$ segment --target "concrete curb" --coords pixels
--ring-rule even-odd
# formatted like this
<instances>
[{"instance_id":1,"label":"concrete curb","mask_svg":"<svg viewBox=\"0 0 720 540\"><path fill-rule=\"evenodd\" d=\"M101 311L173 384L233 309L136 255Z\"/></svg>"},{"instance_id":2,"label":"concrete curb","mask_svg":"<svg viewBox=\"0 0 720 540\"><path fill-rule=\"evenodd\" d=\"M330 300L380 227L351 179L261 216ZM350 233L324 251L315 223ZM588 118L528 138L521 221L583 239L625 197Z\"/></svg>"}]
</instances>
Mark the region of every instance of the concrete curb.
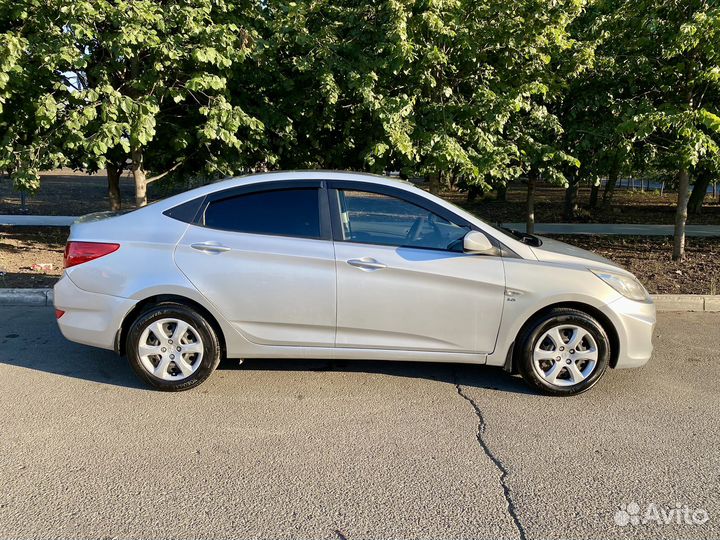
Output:
<instances>
[{"instance_id":1,"label":"concrete curb","mask_svg":"<svg viewBox=\"0 0 720 540\"><path fill-rule=\"evenodd\" d=\"M720 295L701 295L666 294L662 295L652 295L658 312L720 312Z\"/></svg>"},{"instance_id":2,"label":"concrete curb","mask_svg":"<svg viewBox=\"0 0 720 540\"><path fill-rule=\"evenodd\" d=\"M720 295L661 294L663 295L652 295L658 312L720 312ZM0 289L0 306L53 306L53 289L47 288L43 289L21 288Z\"/></svg>"},{"instance_id":3,"label":"concrete curb","mask_svg":"<svg viewBox=\"0 0 720 540\"><path fill-rule=\"evenodd\" d=\"M53 306L53 289L47 288L9 288L5 289L0 289L0 306Z\"/></svg>"}]
</instances>

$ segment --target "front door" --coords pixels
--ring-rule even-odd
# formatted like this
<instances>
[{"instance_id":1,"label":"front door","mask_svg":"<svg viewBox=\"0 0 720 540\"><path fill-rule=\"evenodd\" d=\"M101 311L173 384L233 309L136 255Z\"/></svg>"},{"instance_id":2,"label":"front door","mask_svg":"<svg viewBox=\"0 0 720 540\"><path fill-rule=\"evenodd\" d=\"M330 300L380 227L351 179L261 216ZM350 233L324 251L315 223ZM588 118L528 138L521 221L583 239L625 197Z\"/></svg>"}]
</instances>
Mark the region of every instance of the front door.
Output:
<instances>
[{"instance_id":1,"label":"front door","mask_svg":"<svg viewBox=\"0 0 720 540\"><path fill-rule=\"evenodd\" d=\"M287 189L272 189L241 194L220 195L208 203L200 223L189 227L177 246L175 254L176 264L199 291L214 304L227 320L249 340L258 344L300 346L333 346L335 337L336 283L334 251L328 228L322 227L318 203L326 196L316 185Z\"/></svg>"},{"instance_id":2,"label":"front door","mask_svg":"<svg viewBox=\"0 0 720 540\"><path fill-rule=\"evenodd\" d=\"M489 353L494 350L503 308L505 280L502 258L498 256L469 255L462 252L462 239L470 227L455 223L424 207L404 199L400 189L397 194L367 185L361 190L354 188L343 189L336 184L329 192L334 229L337 276L337 330L336 343L338 347L394 349L432 351Z\"/></svg>"}]
</instances>

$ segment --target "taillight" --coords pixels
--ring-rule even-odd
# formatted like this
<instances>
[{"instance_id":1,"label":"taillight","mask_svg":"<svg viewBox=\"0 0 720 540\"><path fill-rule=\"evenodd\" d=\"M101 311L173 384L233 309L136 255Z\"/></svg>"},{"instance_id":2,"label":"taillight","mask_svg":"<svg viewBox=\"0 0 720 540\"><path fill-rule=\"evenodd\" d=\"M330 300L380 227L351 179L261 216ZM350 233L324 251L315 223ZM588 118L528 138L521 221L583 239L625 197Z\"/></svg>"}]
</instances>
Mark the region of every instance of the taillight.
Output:
<instances>
[{"instance_id":1,"label":"taillight","mask_svg":"<svg viewBox=\"0 0 720 540\"><path fill-rule=\"evenodd\" d=\"M80 264L105 256L117 250L121 246L116 243L82 242L71 241L66 244L64 258L64 268L68 268Z\"/></svg>"},{"instance_id":2,"label":"taillight","mask_svg":"<svg viewBox=\"0 0 720 540\"><path fill-rule=\"evenodd\" d=\"M56 319L60 319L65 313L65 311L59 309L55 309L55 313Z\"/></svg>"}]
</instances>

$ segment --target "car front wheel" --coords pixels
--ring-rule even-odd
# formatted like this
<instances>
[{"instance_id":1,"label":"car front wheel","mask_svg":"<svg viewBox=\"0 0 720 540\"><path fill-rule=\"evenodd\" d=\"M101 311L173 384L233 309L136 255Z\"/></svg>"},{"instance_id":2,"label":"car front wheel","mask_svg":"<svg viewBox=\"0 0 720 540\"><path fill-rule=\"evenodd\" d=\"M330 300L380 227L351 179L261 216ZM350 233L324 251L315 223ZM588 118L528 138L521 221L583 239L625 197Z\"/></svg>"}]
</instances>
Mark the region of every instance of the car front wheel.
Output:
<instances>
[{"instance_id":1,"label":"car front wheel","mask_svg":"<svg viewBox=\"0 0 720 540\"><path fill-rule=\"evenodd\" d=\"M555 308L531 321L524 329L519 340L520 347L516 359L520 373L526 382L545 393L553 395L569 395L578 394L587 390L597 383L607 369L610 356L610 344L605 331L598 321L588 314L578 310L566 308Z\"/></svg>"},{"instance_id":2,"label":"car front wheel","mask_svg":"<svg viewBox=\"0 0 720 540\"><path fill-rule=\"evenodd\" d=\"M128 332L126 346L128 358L133 369L142 379L155 388L166 391L182 391L196 386L208 378L220 362L221 350L217 334L205 317L185 305L174 303L165 303L154 306L141 314L134 322Z\"/></svg>"}]
</instances>

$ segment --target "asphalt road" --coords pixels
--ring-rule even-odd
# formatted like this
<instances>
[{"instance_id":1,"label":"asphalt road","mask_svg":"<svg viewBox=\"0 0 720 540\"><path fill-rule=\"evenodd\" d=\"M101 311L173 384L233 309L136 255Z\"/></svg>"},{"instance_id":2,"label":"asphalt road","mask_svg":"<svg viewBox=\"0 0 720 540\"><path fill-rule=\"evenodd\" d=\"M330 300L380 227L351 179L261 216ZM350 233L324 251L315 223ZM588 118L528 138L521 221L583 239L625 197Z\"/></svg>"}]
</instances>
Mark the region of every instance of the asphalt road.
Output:
<instances>
[{"instance_id":1,"label":"asphalt road","mask_svg":"<svg viewBox=\"0 0 720 540\"><path fill-rule=\"evenodd\" d=\"M155 393L139 385L124 360L105 352L66 342L57 331L50 308L0 308L0 538L176 537L181 538L492 538L720 538L720 314L660 314L654 360L641 370L612 371L590 392L575 398L550 398L528 392L522 382L493 368L412 363L289 361L248 361L241 367L228 361L200 389L180 394ZM629 505L645 522L617 526L614 519L621 505ZM631 519L630 514L617 514L622 523Z\"/></svg>"}]
</instances>

